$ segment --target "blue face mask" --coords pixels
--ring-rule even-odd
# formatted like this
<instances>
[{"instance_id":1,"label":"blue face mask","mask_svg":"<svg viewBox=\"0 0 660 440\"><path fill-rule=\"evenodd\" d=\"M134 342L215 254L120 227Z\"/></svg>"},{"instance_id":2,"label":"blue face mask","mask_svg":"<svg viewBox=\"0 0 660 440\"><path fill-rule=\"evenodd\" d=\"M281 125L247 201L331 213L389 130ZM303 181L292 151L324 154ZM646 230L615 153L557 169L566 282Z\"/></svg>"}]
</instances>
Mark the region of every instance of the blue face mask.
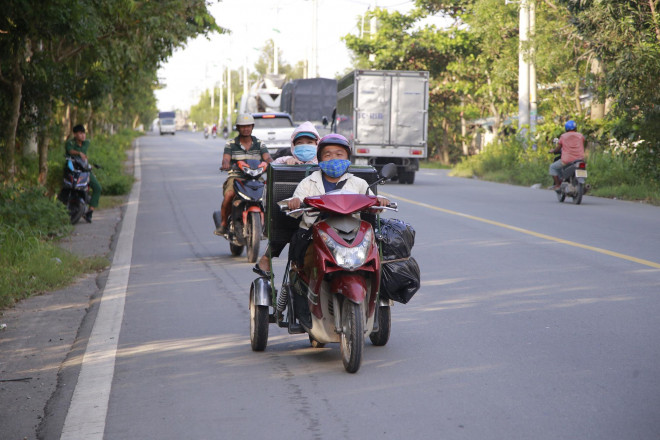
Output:
<instances>
[{"instance_id":1,"label":"blue face mask","mask_svg":"<svg viewBox=\"0 0 660 440\"><path fill-rule=\"evenodd\" d=\"M308 162L312 160L316 155L316 145L308 144L301 144L294 147L294 153L297 158L304 162Z\"/></svg>"},{"instance_id":2,"label":"blue face mask","mask_svg":"<svg viewBox=\"0 0 660 440\"><path fill-rule=\"evenodd\" d=\"M333 160L324 161L319 163L319 166L324 173L330 177L335 178L339 177L346 173L347 170L351 163L349 160L339 159L331 159Z\"/></svg>"}]
</instances>

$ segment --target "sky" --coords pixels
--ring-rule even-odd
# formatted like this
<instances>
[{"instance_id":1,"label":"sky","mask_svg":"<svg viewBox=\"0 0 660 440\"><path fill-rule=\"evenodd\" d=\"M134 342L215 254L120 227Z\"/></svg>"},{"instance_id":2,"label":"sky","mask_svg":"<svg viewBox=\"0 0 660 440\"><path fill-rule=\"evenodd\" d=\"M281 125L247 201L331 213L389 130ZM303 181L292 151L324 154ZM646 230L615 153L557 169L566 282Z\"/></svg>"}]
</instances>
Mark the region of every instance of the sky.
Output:
<instances>
[{"instance_id":1,"label":"sky","mask_svg":"<svg viewBox=\"0 0 660 440\"><path fill-rule=\"evenodd\" d=\"M241 69L247 58L248 71L252 70L267 40L273 38L279 47L282 59L279 64L287 63L293 65L306 58L313 45L312 0L224 0L210 4L209 9L219 26L230 29L232 34L214 34L207 39L203 36L190 41L185 47L177 50L158 71L158 76L165 89L155 91L159 110L186 109L197 103L201 93L220 81L220 71L228 65L234 70ZM351 65L349 52L341 38L349 33L358 35L357 17L362 15L373 5L393 11L407 12L414 7L414 1L394 0L318 0L318 64L320 77L333 78L337 72L342 72Z\"/></svg>"}]
</instances>

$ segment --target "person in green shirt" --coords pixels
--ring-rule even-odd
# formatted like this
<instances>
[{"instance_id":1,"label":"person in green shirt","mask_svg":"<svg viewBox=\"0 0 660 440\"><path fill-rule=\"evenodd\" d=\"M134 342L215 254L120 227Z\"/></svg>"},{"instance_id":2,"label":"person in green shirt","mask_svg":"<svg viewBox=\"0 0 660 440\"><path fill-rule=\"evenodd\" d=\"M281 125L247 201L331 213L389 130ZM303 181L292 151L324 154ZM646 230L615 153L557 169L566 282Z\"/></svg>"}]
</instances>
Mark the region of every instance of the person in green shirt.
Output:
<instances>
[{"instance_id":1,"label":"person in green shirt","mask_svg":"<svg viewBox=\"0 0 660 440\"><path fill-rule=\"evenodd\" d=\"M73 127L73 138L69 139L65 144L66 155L75 156L79 156L83 159L87 160L87 153L90 145L90 141L86 139L86 133L83 125L80 124ZM98 205L102 188L94 174L90 173L90 186L92 190L92 195L88 212L84 216L85 220L91 224L93 211Z\"/></svg>"}]
</instances>

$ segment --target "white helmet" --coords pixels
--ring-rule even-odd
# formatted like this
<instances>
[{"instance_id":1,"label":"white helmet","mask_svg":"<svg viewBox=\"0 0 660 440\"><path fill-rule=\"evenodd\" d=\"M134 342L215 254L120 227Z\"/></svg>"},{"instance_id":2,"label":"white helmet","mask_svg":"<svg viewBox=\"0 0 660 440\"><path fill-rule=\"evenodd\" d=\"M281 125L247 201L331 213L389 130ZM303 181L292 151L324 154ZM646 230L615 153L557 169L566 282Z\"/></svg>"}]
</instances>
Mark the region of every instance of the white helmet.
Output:
<instances>
[{"instance_id":1,"label":"white helmet","mask_svg":"<svg viewBox=\"0 0 660 440\"><path fill-rule=\"evenodd\" d=\"M246 125L254 125L255 123L254 119L252 115L248 113L242 113L244 114L240 114L235 125L237 126Z\"/></svg>"}]
</instances>

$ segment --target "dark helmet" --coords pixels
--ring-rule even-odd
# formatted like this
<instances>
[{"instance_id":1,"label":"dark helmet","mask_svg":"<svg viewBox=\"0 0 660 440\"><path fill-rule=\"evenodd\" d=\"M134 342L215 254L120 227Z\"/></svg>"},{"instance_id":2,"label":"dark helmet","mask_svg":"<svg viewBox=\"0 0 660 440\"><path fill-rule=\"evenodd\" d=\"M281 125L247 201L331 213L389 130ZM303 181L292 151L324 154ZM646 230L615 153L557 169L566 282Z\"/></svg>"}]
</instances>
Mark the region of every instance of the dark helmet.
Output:
<instances>
[{"instance_id":1,"label":"dark helmet","mask_svg":"<svg viewBox=\"0 0 660 440\"><path fill-rule=\"evenodd\" d=\"M343 136L339 134L333 133L325 136L321 138L318 144L317 149L317 159L320 163L321 159L321 153L324 147L330 145L335 145L343 147L347 151L349 160L351 156L351 150L350 145L347 139Z\"/></svg>"},{"instance_id":2,"label":"dark helmet","mask_svg":"<svg viewBox=\"0 0 660 440\"><path fill-rule=\"evenodd\" d=\"M566 122L565 127L565 131L572 131L576 130L577 126L575 121L574 120L570 120Z\"/></svg>"},{"instance_id":3,"label":"dark helmet","mask_svg":"<svg viewBox=\"0 0 660 440\"><path fill-rule=\"evenodd\" d=\"M74 132L72 133L76 133L80 132L85 133L85 129L83 125L81 124L77 124L79 125L74 126L72 131Z\"/></svg>"}]
</instances>

